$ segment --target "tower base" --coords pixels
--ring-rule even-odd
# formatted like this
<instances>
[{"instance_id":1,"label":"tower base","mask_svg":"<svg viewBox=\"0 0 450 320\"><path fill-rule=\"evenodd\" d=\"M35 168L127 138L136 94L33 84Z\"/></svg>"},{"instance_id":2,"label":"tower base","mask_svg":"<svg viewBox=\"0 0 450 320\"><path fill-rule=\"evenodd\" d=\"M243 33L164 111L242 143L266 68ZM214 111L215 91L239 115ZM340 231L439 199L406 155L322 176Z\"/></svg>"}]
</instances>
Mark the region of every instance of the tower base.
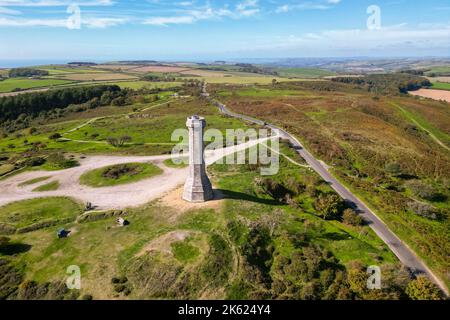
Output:
<instances>
[{"instance_id":1,"label":"tower base","mask_svg":"<svg viewBox=\"0 0 450 320\"><path fill-rule=\"evenodd\" d=\"M201 202L205 202L213 199L214 196L212 187L208 177L204 174L201 179L193 179L192 177L188 177L184 186L183 199L189 202L197 203Z\"/></svg>"}]
</instances>

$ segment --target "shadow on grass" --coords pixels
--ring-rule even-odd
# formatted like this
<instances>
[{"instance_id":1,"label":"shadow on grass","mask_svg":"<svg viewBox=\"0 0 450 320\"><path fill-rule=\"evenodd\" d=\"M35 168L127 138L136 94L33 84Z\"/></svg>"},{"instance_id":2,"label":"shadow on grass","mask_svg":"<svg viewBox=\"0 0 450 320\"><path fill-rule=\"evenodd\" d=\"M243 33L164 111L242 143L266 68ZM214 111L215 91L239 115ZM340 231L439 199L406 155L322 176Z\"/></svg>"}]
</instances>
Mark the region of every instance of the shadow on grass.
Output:
<instances>
[{"instance_id":1,"label":"shadow on grass","mask_svg":"<svg viewBox=\"0 0 450 320\"><path fill-rule=\"evenodd\" d=\"M28 252L32 247L31 245L20 243L10 243L0 247L0 253L4 255L14 255L16 254Z\"/></svg>"},{"instance_id":2,"label":"shadow on grass","mask_svg":"<svg viewBox=\"0 0 450 320\"><path fill-rule=\"evenodd\" d=\"M324 238L330 240L336 241L349 240L353 238L347 233L340 233L334 232L330 232L322 235L321 238Z\"/></svg>"},{"instance_id":3,"label":"shadow on grass","mask_svg":"<svg viewBox=\"0 0 450 320\"><path fill-rule=\"evenodd\" d=\"M218 200L226 199L241 200L257 203L269 205L279 206L284 205L278 201L272 199L268 199L260 198L243 193L227 190L220 189L216 189L214 190L215 198Z\"/></svg>"}]
</instances>

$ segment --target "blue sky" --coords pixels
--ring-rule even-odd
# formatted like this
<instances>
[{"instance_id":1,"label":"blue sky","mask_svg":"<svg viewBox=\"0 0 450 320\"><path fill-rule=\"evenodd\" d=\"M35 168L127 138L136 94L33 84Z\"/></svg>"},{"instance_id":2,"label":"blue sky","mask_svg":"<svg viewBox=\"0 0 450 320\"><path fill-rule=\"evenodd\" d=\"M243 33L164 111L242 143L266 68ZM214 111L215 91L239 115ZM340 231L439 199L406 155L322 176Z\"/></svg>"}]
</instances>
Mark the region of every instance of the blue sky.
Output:
<instances>
[{"instance_id":1,"label":"blue sky","mask_svg":"<svg viewBox=\"0 0 450 320\"><path fill-rule=\"evenodd\" d=\"M166 1L162 0L81 0L77 1L55 0L0 0L0 59L84 59L101 60L134 59L200 60L209 59L303 57L345 57L368 56L373 57L416 56L450 56L450 2L446 0L413 1L403 0L230 0L221 1L185 0ZM68 8L72 4L77 4L80 10L79 29L76 7ZM68 20L75 23L68 28Z\"/></svg>"}]
</instances>

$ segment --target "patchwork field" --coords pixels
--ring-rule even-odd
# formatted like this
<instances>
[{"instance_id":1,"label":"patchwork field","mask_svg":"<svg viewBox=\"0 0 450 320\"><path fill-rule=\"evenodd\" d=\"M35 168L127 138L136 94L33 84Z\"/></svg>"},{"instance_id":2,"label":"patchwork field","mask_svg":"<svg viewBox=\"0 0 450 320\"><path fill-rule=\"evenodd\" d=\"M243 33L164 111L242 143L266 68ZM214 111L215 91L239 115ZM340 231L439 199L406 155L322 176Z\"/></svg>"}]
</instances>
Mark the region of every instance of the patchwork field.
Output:
<instances>
[{"instance_id":1,"label":"patchwork field","mask_svg":"<svg viewBox=\"0 0 450 320\"><path fill-rule=\"evenodd\" d=\"M22 90L35 88L39 88L55 86L69 84L73 81L66 80L52 79L33 79L15 78L13 79L7 79L0 82L0 93L5 92L10 92L16 89L22 89Z\"/></svg>"},{"instance_id":2,"label":"patchwork field","mask_svg":"<svg viewBox=\"0 0 450 320\"><path fill-rule=\"evenodd\" d=\"M137 79L137 77L130 75L127 74L99 72L100 73L72 73L55 76L59 79L78 81L105 81L124 80Z\"/></svg>"},{"instance_id":3,"label":"patchwork field","mask_svg":"<svg viewBox=\"0 0 450 320\"><path fill-rule=\"evenodd\" d=\"M181 200L181 184L187 171L186 165L172 165L166 157L181 139L172 135L176 129L186 129L186 117L196 114L206 117L208 129L249 129L250 124L221 114L216 106L200 96L200 81L207 80L209 93L234 111L275 123L297 136L315 156L325 162L336 177L359 197L449 285L450 213L448 182L450 178L450 111L448 103L404 95L382 95L352 85L319 79L333 74L314 69L290 68L281 78L259 72L269 72L256 66L210 66L186 65L146 66L117 64L88 67L45 66L59 81L72 80L62 86L82 86L75 96L64 96L65 105L59 106L59 95L50 100L57 108L39 108L39 98L29 114L9 113L7 107L0 131L0 182L3 194L18 195L13 202L0 207L0 267L8 272L0 275L0 298L55 299L403 299L411 282L410 276L394 255L352 208L335 194L332 188L316 174L287 142L281 142L279 174L272 176L260 176L262 164L212 164L207 168L215 190L215 201L191 205ZM66 268L71 265L81 266L82 291L57 290L67 275ZM381 266L383 274L383 289L375 292L366 288L367 269L369 265ZM114 76L143 77L155 74L178 80L164 82L115 80ZM92 80L140 91L93 88ZM151 197L142 192L158 190L165 185L171 188ZM38 198L24 201L24 193ZM117 223L118 218L126 219L127 224ZM302 81L285 77L306 77ZM60 239L61 230L68 233Z\"/></svg>"}]
</instances>

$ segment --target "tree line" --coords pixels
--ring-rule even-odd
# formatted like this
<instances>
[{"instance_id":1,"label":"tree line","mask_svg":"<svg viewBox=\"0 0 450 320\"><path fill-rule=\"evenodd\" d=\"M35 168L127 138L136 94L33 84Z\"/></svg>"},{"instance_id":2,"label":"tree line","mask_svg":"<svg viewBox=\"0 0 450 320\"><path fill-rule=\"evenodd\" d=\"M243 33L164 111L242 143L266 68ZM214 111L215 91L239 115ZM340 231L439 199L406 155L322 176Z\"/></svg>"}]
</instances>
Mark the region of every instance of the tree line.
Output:
<instances>
[{"instance_id":1,"label":"tree line","mask_svg":"<svg viewBox=\"0 0 450 320\"><path fill-rule=\"evenodd\" d=\"M0 122L18 119L21 115L35 117L41 113L55 109L63 109L74 104L83 104L96 98L102 100L107 100L108 104L115 98L120 95L121 90L119 86L113 85L104 85L100 86L96 86L68 88L43 92L32 93L0 98ZM101 99L104 95L111 99Z\"/></svg>"},{"instance_id":2,"label":"tree line","mask_svg":"<svg viewBox=\"0 0 450 320\"><path fill-rule=\"evenodd\" d=\"M42 76L46 76L50 74L48 71L30 68L14 68L9 71L9 78L24 77Z\"/></svg>"},{"instance_id":3,"label":"tree line","mask_svg":"<svg viewBox=\"0 0 450 320\"><path fill-rule=\"evenodd\" d=\"M409 91L417 90L423 87L428 87L432 85L430 81L426 78L407 73L397 73L393 74L379 74L367 75L363 77L341 77L333 78L332 81L357 85L366 88L370 92L378 94L388 94L397 95L401 93L406 93Z\"/></svg>"}]
</instances>

